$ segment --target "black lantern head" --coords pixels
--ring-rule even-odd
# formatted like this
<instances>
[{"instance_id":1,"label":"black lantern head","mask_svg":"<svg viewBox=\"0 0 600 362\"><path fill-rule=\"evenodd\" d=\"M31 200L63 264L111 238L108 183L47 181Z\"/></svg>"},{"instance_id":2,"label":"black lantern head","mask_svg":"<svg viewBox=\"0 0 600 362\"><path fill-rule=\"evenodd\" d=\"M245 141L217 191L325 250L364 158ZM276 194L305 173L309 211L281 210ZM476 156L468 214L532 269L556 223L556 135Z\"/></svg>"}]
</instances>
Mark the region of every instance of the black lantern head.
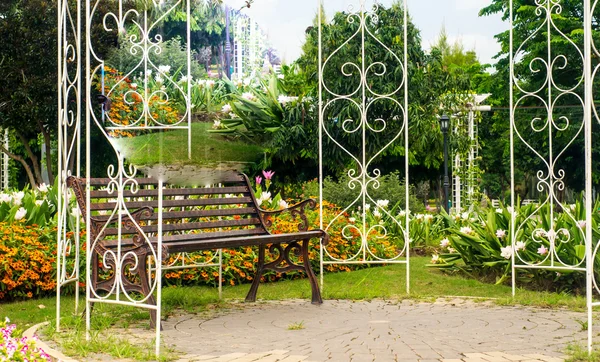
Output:
<instances>
[{"instance_id":1,"label":"black lantern head","mask_svg":"<svg viewBox=\"0 0 600 362\"><path fill-rule=\"evenodd\" d=\"M441 130L444 134L447 133L450 127L450 118L446 115L442 115L440 118L440 126Z\"/></svg>"}]
</instances>

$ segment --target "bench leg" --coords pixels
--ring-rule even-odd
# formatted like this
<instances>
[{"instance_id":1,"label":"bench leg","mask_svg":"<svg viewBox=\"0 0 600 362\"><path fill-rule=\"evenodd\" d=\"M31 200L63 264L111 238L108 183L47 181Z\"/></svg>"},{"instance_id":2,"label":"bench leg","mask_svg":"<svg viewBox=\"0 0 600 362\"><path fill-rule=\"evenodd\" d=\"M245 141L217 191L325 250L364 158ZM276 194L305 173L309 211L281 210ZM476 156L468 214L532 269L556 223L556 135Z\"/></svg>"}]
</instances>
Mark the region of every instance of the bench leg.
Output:
<instances>
[{"instance_id":1,"label":"bench leg","mask_svg":"<svg viewBox=\"0 0 600 362\"><path fill-rule=\"evenodd\" d=\"M245 300L247 302L254 302L256 297L261 278L265 270L269 269L278 272L284 272L294 270L305 271L311 285L312 293L312 304L321 304L323 303L317 279L311 267L308 253L310 240L304 240L291 243L285 248L279 245L273 245L273 248L279 251L279 255L278 259L265 265L265 256L266 248L263 244L259 246L259 258L256 273L250 289ZM300 252L295 255L301 255L303 260L302 265L294 264L289 254L294 250Z\"/></svg>"},{"instance_id":2,"label":"bench leg","mask_svg":"<svg viewBox=\"0 0 600 362\"><path fill-rule=\"evenodd\" d=\"M315 275L312 269L308 253L309 245L310 240L302 240L302 255L304 268L311 285L312 293L312 304L322 304L323 302L321 295L319 286Z\"/></svg>"},{"instance_id":3,"label":"bench leg","mask_svg":"<svg viewBox=\"0 0 600 362\"><path fill-rule=\"evenodd\" d=\"M250 290L247 295L245 301L248 302L255 302L256 300L257 292L260 282L262 276L265 268L265 245L259 245L259 258L257 268Z\"/></svg>"}]
</instances>

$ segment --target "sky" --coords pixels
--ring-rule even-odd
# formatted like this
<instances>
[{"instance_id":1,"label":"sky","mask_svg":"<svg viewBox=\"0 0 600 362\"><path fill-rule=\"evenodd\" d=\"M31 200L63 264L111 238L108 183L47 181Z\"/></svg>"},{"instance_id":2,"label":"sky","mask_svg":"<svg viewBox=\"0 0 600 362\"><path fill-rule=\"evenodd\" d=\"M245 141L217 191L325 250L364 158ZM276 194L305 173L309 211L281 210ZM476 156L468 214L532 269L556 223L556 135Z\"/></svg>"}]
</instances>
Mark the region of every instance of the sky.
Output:
<instances>
[{"instance_id":1,"label":"sky","mask_svg":"<svg viewBox=\"0 0 600 362\"><path fill-rule=\"evenodd\" d=\"M502 21L499 15L480 18L477 14L481 8L491 3L491 0L407 0L410 15L416 25L420 29L424 48L428 50L430 46L438 37L443 26L446 30L451 43L460 38L467 50L475 50L481 63L493 63L492 57L501 49L492 36L508 29L508 25ZM305 29L310 26L315 15L319 0L255 0L251 8L243 11L255 19L268 35L271 43L279 52L280 56L287 62L291 62L300 55L304 37ZM353 5L357 8L361 0L323 0L327 16L331 17L337 11L347 10L349 5ZM243 4L244 0L224 0L233 7L240 8ZM379 0L382 5L389 6L394 0ZM364 0L368 6L375 0Z\"/></svg>"}]
</instances>

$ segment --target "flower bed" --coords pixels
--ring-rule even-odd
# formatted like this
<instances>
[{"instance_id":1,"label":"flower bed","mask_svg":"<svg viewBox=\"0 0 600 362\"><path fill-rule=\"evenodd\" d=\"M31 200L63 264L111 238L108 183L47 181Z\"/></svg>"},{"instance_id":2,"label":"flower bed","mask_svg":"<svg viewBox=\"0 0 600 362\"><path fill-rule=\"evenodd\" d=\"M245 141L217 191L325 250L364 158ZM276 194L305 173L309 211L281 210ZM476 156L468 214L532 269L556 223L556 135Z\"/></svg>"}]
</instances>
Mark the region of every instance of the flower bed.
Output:
<instances>
[{"instance_id":1,"label":"flower bed","mask_svg":"<svg viewBox=\"0 0 600 362\"><path fill-rule=\"evenodd\" d=\"M15 333L16 328L16 324L9 324L10 320L7 318L2 322L0 322L0 333L2 336L2 341L0 344L0 360L6 361L41 362L50 362L51 360L49 355L45 353L42 349L35 346L36 342L36 339L30 340L26 337L21 338L13 337L13 333Z\"/></svg>"}]
</instances>

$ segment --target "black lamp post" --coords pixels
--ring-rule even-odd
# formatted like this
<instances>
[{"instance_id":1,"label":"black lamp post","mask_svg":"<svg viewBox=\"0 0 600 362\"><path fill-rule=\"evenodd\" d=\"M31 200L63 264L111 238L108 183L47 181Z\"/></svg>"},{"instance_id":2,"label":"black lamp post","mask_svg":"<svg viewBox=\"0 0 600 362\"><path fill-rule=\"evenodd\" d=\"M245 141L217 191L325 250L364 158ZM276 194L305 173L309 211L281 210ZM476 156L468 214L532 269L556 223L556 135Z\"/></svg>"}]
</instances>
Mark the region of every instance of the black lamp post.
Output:
<instances>
[{"instance_id":1,"label":"black lamp post","mask_svg":"<svg viewBox=\"0 0 600 362\"><path fill-rule=\"evenodd\" d=\"M449 212L449 202L448 198L449 194L449 187L448 164L448 133L450 126L450 118L446 115L442 115L440 118L440 128L443 134L444 140L444 178L443 182L444 192L444 208L447 214Z\"/></svg>"}]
</instances>

